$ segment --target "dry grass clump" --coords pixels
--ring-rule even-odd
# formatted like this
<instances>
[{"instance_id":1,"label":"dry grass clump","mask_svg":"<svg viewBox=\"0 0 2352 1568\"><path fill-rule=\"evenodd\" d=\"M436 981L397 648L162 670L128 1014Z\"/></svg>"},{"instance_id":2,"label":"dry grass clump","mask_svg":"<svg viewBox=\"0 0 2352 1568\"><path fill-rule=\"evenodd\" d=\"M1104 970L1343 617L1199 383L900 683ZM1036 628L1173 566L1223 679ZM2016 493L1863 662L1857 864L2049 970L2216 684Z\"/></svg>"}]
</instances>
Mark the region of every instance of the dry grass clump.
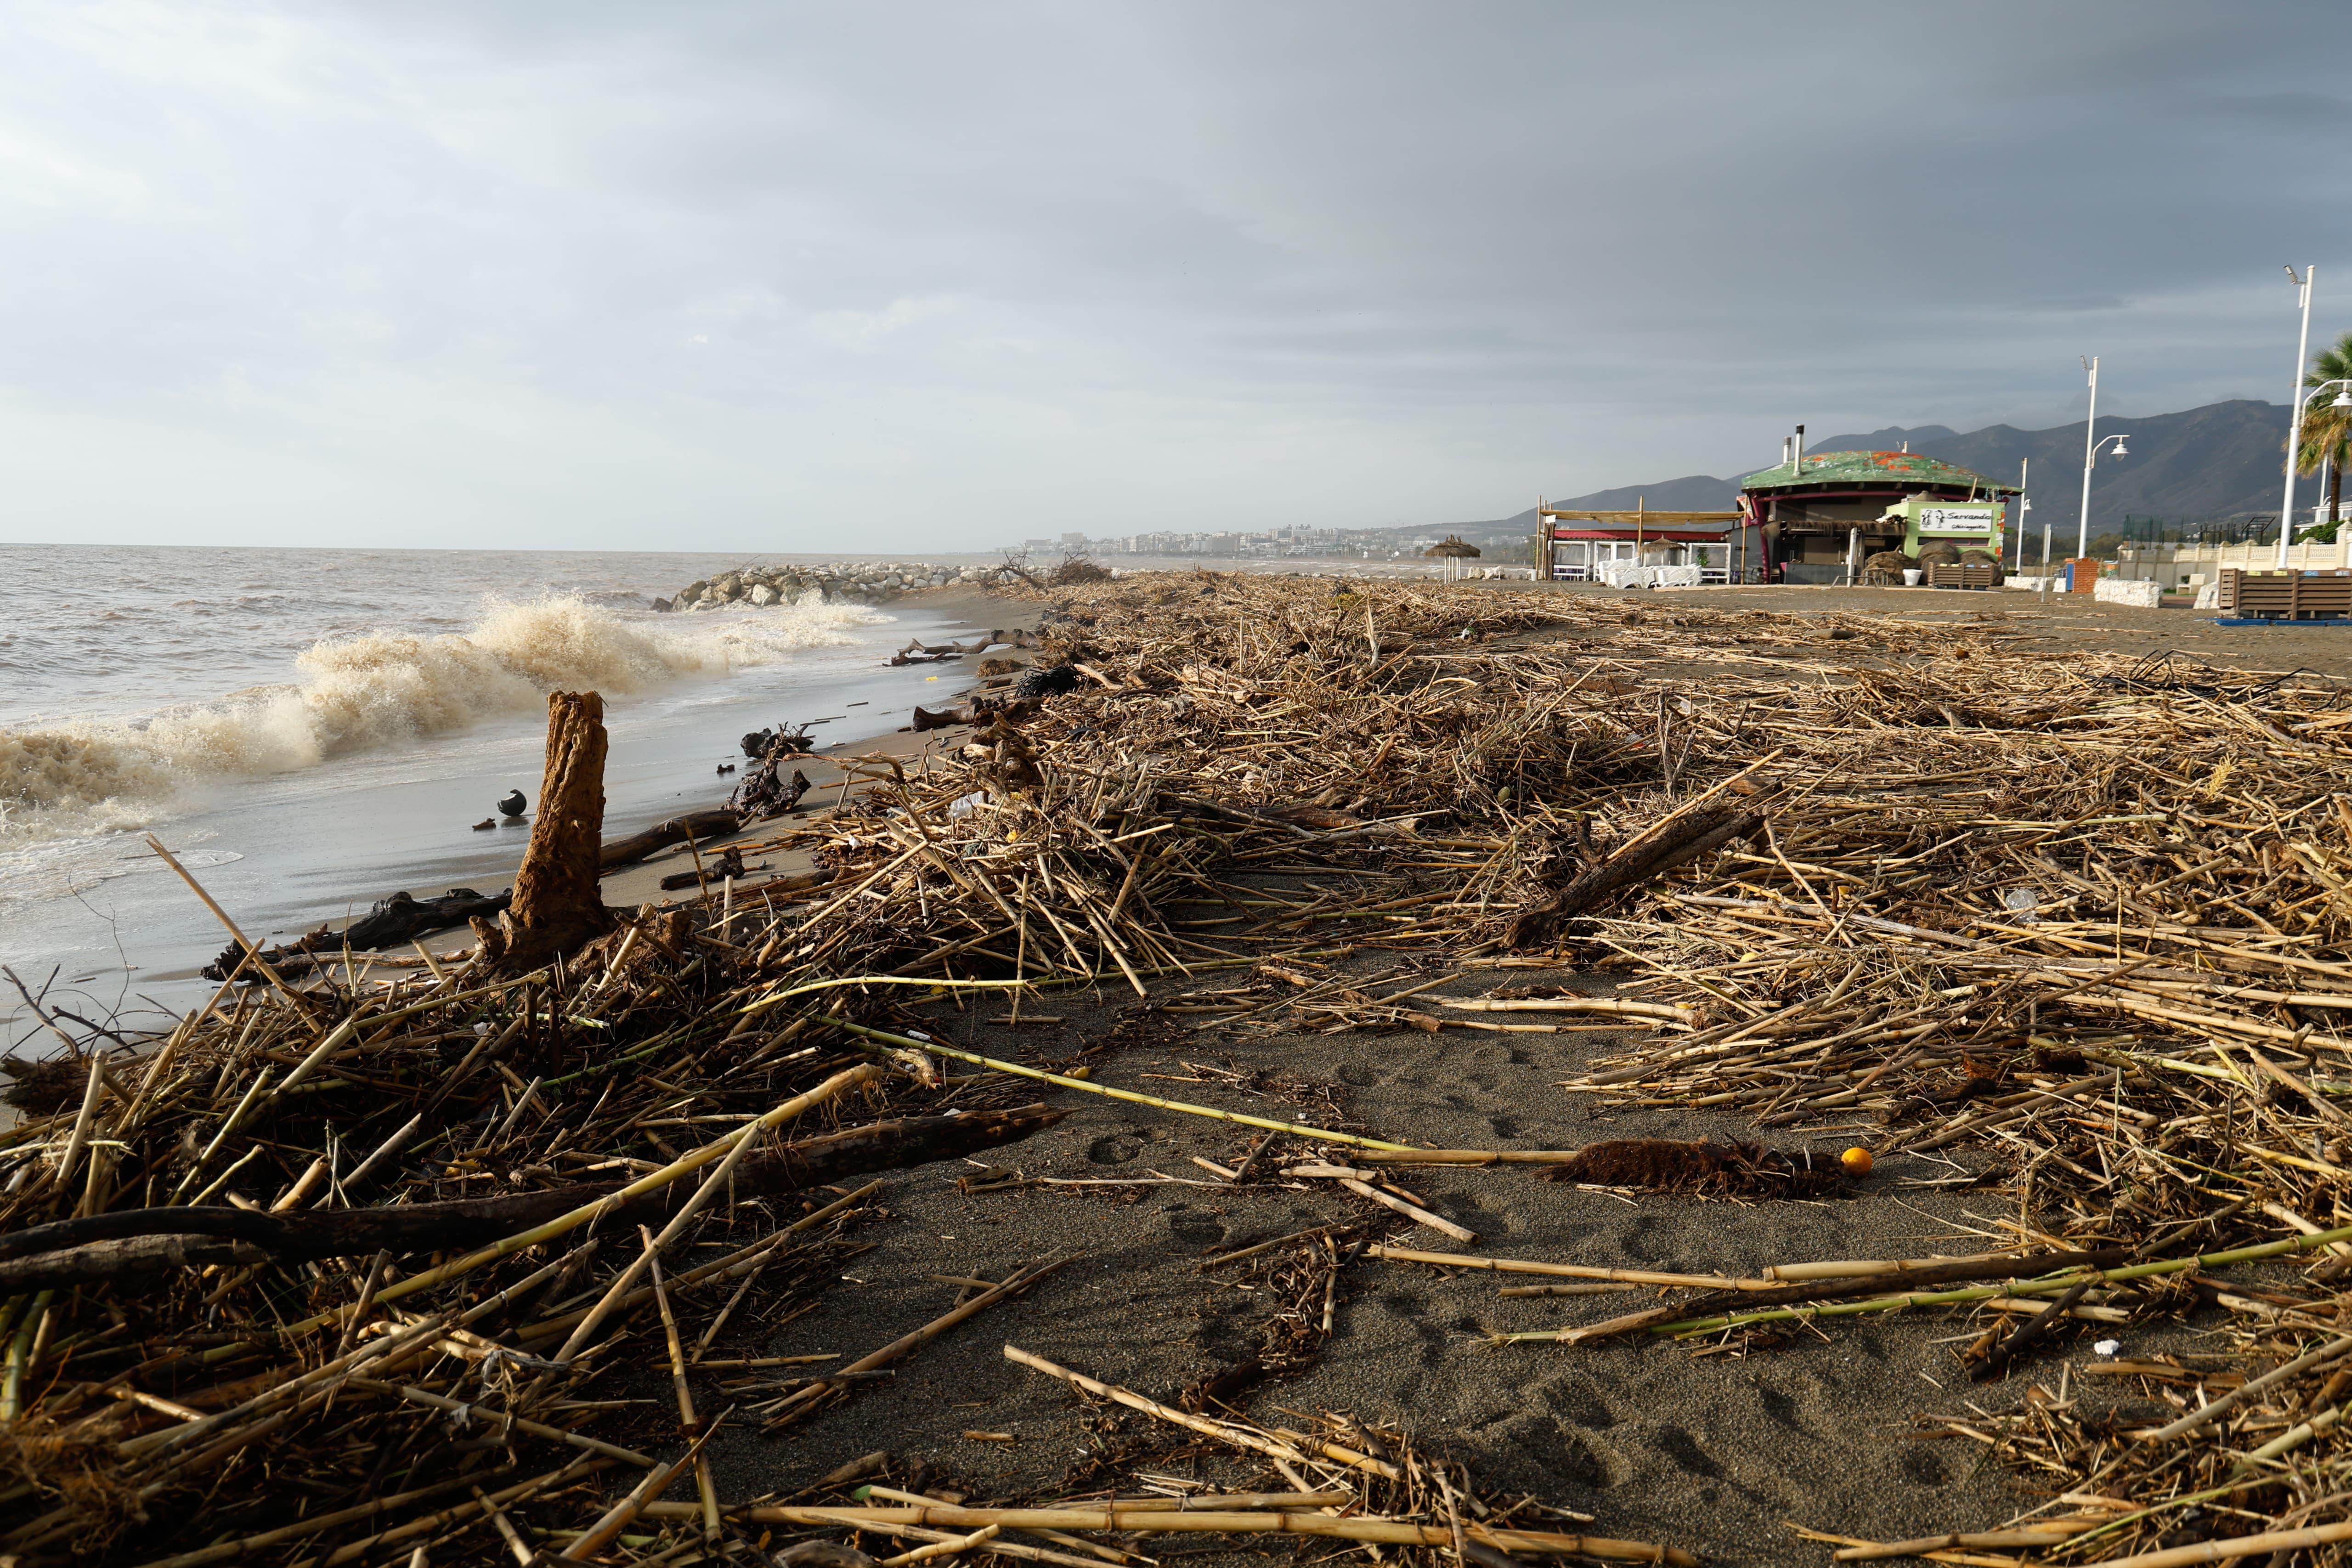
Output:
<instances>
[{"instance_id":1,"label":"dry grass clump","mask_svg":"<svg viewBox=\"0 0 2352 1568\"><path fill-rule=\"evenodd\" d=\"M1058 563L1045 575L1044 582L1048 588L1076 587L1109 581L1112 576L1111 571L1083 556L1068 556Z\"/></svg>"}]
</instances>

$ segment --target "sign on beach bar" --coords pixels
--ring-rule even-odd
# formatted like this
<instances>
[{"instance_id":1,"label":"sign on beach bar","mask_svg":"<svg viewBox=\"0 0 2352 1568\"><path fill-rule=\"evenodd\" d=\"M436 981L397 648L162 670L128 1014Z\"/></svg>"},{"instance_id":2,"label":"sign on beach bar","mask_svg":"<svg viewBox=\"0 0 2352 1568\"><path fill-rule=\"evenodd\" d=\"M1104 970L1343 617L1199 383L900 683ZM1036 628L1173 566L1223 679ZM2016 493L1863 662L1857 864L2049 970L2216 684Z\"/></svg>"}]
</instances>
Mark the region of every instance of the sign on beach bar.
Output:
<instances>
[{"instance_id":1,"label":"sign on beach bar","mask_svg":"<svg viewBox=\"0 0 2352 1568\"><path fill-rule=\"evenodd\" d=\"M1917 532L1923 536L1948 535L1990 535L1994 530L1997 508L1988 507L1937 507L1920 509Z\"/></svg>"},{"instance_id":2,"label":"sign on beach bar","mask_svg":"<svg viewBox=\"0 0 2352 1568\"><path fill-rule=\"evenodd\" d=\"M1979 545L1998 549L2004 531L2007 506L2006 500L1961 501L1914 494L1887 511L1885 521L1900 521L1905 525L1904 552L1916 557L1922 545L1942 541Z\"/></svg>"}]
</instances>

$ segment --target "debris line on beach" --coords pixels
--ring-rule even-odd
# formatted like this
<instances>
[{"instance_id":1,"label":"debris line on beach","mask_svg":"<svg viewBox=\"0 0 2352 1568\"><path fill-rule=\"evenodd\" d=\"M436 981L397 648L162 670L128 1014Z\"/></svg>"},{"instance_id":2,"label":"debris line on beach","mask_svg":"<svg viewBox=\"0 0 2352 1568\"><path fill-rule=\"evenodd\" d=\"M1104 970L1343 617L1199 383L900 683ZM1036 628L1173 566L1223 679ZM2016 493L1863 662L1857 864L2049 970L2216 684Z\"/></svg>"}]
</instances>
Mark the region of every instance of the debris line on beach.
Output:
<instances>
[{"instance_id":1,"label":"debris line on beach","mask_svg":"<svg viewBox=\"0 0 2352 1568\"><path fill-rule=\"evenodd\" d=\"M1685 1546L1586 1533L1571 1510L1499 1493L1403 1427L1348 1412L1243 1412L1328 1342L1347 1270L1486 1269L1651 1293L1561 1292L1567 1323L1463 1352L1561 1356L1603 1342L1770 1350L1774 1328L1887 1311L1954 1317L1955 1394L1887 1417L1985 1449L2042 1496L2000 1530L1880 1543L1809 1532L1825 1553L2048 1563L2323 1551L2352 1537L2351 1391L2352 971L2352 696L2335 682L2040 647L2023 616L1943 623L1558 595L1182 573L1066 584L1033 640L1037 681L979 693L926 755L851 759L857 782L812 810L761 746L763 822L728 813L738 857L797 852L812 868L710 879L690 819L675 826L699 874L674 904L604 907L594 695L558 693L534 837L550 858L468 940L393 959L307 940L299 972L232 934L217 993L160 1038L118 1041L26 995L60 1065L19 1063L0 1156L0 1553L132 1563L719 1559L807 1538L1070 1563L1135 1555L1179 1528L1285 1553L1312 1534L1341 1551L1692 1563ZM1279 1309L1256 1363L1176 1404L1095 1378L1024 1315L1062 1277L1053 1247L879 1349L840 1286L903 1169L956 1155L1005 1161L1087 1092L1247 1130L1204 1185L1284 1180L1331 1215L1278 1240L1169 1266L1247 1275ZM1704 1110L1741 1125L1736 1139L1601 1141L1571 1151L1438 1150L1417 1126L1353 1126L1336 1105L1256 1119L1113 1083L1122 1029L1248 1048L1272 1034L1568 1034L1611 1031L1558 1092L1577 1105ZM952 1334L1001 1333L1013 1363L1197 1441L1240 1480L1187 1489L1103 1464L1061 1496L949 1502L890 1454L858 1474L801 1476L780 1447L778 1497L720 1496L709 1458L722 1435L803 1431ZM1979 1254L1728 1267L1717 1258L1512 1258L1412 1190L1423 1164L1733 1205L1823 1201L1859 1179L1811 1139L1833 1130L1879 1165L1980 1186L2004 1221ZM993 1058L953 1045L947 1025L980 1005L1016 1025L1071 990L1127 998L1127 1016L1084 1063ZM776 1326L801 1312L842 1324L840 1353L796 1368L761 1365ZM2081 1357L2083 1346L2182 1319L2205 1328L2212 1354ZM1058 1179L992 1165L972 1187L1048 1203ZM948 1413L905 1447L1013 1439ZM2126 1419L2078 1397L2093 1383L2151 1407Z\"/></svg>"}]
</instances>

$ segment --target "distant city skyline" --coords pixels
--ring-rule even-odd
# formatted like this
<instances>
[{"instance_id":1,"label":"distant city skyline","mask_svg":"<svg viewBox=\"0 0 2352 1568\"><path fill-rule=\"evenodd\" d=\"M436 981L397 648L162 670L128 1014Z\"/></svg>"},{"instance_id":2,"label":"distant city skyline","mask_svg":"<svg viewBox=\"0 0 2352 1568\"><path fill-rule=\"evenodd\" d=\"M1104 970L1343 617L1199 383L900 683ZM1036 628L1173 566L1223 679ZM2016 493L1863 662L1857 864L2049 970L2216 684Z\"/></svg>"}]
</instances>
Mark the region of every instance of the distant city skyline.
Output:
<instances>
[{"instance_id":1,"label":"distant city skyline","mask_svg":"<svg viewBox=\"0 0 2352 1568\"><path fill-rule=\"evenodd\" d=\"M1443 522L1664 475L1743 473L1769 464L1788 427L2058 426L2081 417L2080 354L2103 356L2102 410L2118 419L2288 393L2295 318L2282 263L2319 266L2314 346L2352 326L2352 182L2326 140L2347 109L2331 5L1997 0L1965 7L1535 5L1053 3L617 6L79 5L34 0L0 16L0 238L12 260L0 325L0 541L810 551L971 549L973 540L1057 535L1116 507L1136 531Z\"/></svg>"}]
</instances>

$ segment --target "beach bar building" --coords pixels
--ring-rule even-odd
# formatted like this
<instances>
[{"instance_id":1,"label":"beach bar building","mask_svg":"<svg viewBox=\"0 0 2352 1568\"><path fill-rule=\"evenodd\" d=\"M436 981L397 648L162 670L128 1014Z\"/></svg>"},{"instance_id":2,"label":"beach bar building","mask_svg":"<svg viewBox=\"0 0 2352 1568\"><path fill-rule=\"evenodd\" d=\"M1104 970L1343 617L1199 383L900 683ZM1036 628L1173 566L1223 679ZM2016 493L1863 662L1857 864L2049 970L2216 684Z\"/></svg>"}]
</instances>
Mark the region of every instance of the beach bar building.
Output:
<instances>
[{"instance_id":1,"label":"beach bar building","mask_svg":"<svg viewBox=\"0 0 2352 1568\"><path fill-rule=\"evenodd\" d=\"M1740 517L1762 542L1754 562L1759 571L1739 580L1828 584L1858 580L1861 563L1874 552L1894 549L1914 557L1921 547L1943 542L2000 552L2010 510L2020 490L1976 472L1907 451L1803 453L1795 461L1749 475L1739 485Z\"/></svg>"},{"instance_id":2,"label":"beach bar building","mask_svg":"<svg viewBox=\"0 0 2352 1568\"><path fill-rule=\"evenodd\" d=\"M1619 586L1640 581L1685 580L1693 583L1723 583L1755 580L1752 573L1742 574L1743 553L1754 551L1756 540L1743 537L1744 511L1623 511L1551 508L1538 500L1539 576L1557 580L1610 582Z\"/></svg>"}]
</instances>

